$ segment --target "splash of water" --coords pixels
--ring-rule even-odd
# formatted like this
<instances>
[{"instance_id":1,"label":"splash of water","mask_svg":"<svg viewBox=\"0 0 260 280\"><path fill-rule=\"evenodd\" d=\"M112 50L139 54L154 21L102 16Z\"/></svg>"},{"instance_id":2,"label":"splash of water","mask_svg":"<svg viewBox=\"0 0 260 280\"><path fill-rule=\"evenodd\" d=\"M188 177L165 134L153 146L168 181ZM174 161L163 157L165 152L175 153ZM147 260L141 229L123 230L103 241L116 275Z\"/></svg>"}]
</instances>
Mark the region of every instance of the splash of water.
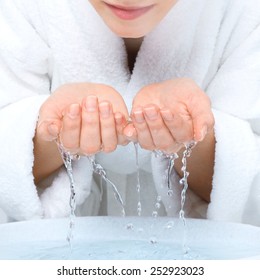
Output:
<instances>
[{"instance_id":1,"label":"splash of water","mask_svg":"<svg viewBox=\"0 0 260 280\"><path fill-rule=\"evenodd\" d=\"M162 199L160 195L158 195L156 201L155 205L155 209L152 213L152 217L157 218L158 216L158 212L161 207L161 203Z\"/></svg>"},{"instance_id":2,"label":"splash of water","mask_svg":"<svg viewBox=\"0 0 260 280\"><path fill-rule=\"evenodd\" d=\"M58 141L56 141L60 154L67 172L69 178L70 184L70 198L69 203L70 207L69 226L69 230L67 236L67 240L69 244L71 253L72 251L72 242L74 229L75 225L75 221L76 215L75 216L76 205L76 201L75 182L73 172L72 162L76 159L78 160L81 158L77 155L73 155L64 148L62 144ZM113 190L116 199L120 204L122 208L122 216L125 216L125 212L124 205L122 198L117 188L114 183L110 180L109 180L103 167L99 164L95 162L95 160L94 156L87 156L90 161L94 172L101 176L102 181L102 177L106 182L110 184Z\"/></svg>"},{"instance_id":3,"label":"splash of water","mask_svg":"<svg viewBox=\"0 0 260 280\"><path fill-rule=\"evenodd\" d=\"M185 145L185 149L183 153L182 160L182 168L183 176L180 180L180 183L183 187L181 194L181 208L179 213L179 217L182 221L184 226L183 245L183 249L184 255L187 255L189 251L189 249L187 245L187 230L185 214L184 208L186 199L186 194L188 187L188 179L189 173L187 170L187 157L188 159L191 155L192 150L195 146L196 144L197 143L193 141Z\"/></svg>"},{"instance_id":4,"label":"splash of water","mask_svg":"<svg viewBox=\"0 0 260 280\"><path fill-rule=\"evenodd\" d=\"M108 178L106 172L102 166L98 163L96 163L95 158L94 156L88 156L88 158L92 166L94 172L102 177L104 180L106 182L111 186L114 193L114 195L116 199L119 203L121 205L122 211L122 216L125 216L125 209L123 200L117 188L113 182Z\"/></svg>"},{"instance_id":5,"label":"splash of water","mask_svg":"<svg viewBox=\"0 0 260 280\"><path fill-rule=\"evenodd\" d=\"M76 215L75 217L76 201L75 182L74 180L72 162L75 158L79 159L79 157L76 157L72 155L67 151L64 148L62 144L57 142L58 148L60 152L63 161L66 168L70 183L70 198L69 203L70 207L69 226L69 230L67 236L67 240L69 244L71 252L72 252L72 245L73 233L75 225L75 221Z\"/></svg>"},{"instance_id":6,"label":"splash of water","mask_svg":"<svg viewBox=\"0 0 260 280\"><path fill-rule=\"evenodd\" d=\"M166 193L170 196L174 195L173 194L173 190L172 189L170 177L172 172L172 168L173 170L175 160L179 157L177 153L172 153L174 154L166 154L166 156L169 160L168 159L167 175L167 181L168 193Z\"/></svg>"},{"instance_id":7,"label":"splash of water","mask_svg":"<svg viewBox=\"0 0 260 280\"><path fill-rule=\"evenodd\" d=\"M139 159L138 147L138 143L136 142L134 142L135 153L136 161L136 171L137 183L136 187L138 200L137 205L137 213L139 217L140 217L142 213L141 196L141 191L140 176Z\"/></svg>"},{"instance_id":8,"label":"splash of water","mask_svg":"<svg viewBox=\"0 0 260 280\"><path fill-rule=\"evenodd\" d=\"M186 199L186 194L188 187L188 179L189 173L187 170L187 158L191 156L192 149L196 144L195 140L185 145L185 149L183 153L182 160L182 168L183 176L180 181L180 183L183 187L181 194L181 208L179 213L179 217L182 221L184 226L184 230L182 246L184 254L184 256L188 256L189 250L188 246L187 245L187 229L185 215L184 207ZM177 153L171 154L167 154L161 151L155 151L155 156L158 157L166 157L168 160L168 165L166 170L167 186L168 190L167 192L168 196L173 196L173 191L172 189L170 177L173 169L175 160L179 158L178 157ZM156 210L157 211L153 211L153 217L157 217L158 215L158 211ZM158 208L158 197L157 199L156 205Z\"/></svg>"},{"instance_id":9,"label":"splash of water","mask_svg":"<svg viewBox=\"0 0 260 280\"><path fill-rule=\"evenodd\" d=\"M167 170L166 170L165 174L167 181L167 195L169 196L173 196L173 192L170 179L175 160L179 157L177 153L168 154L162 151L158 150L157 149L154 153L156 157L166 157L168 160ZM157 196L157 199L155 205L155 211L153 211L152 215L153 217L157 217L158 215L158 210L160 209L161 205L161 196Z\"/></svg>"},{"instance_id":10,"label":"splash of water","mask_svg":"<svg viewBox=\"0 0 260 280\"><path fill-rule=\"evenodd\" d=\"M182 219L184 224L186 224L185 218L185 214L184 207L186 198L186 194L188 187L188 179L189 173L187 170L187 157L188 159L191 155L192 149L196 144L195 142L191 142L191 143L185 145L185 149L183 153L182 162L182 168L183 176L180 180L180 184L183 185L183 189L181 195L181 209L179 213L179 217Z\"/></svg>"},{"instance_id":11,"label":"splash of water","mask_svg":"<svg viewBox=\"0 0 260 280\"><path fill-rule=\"evenodd\" d=\"M179 158L178 154L177 153L173 153L169 154L159 150L155 150L157 151L154 151L155 157L166 157L168 160L168 164L166 172L167 179L168 195L171 196L173 194L171 185L170 176L172 172L172 168L173 170L175 160Z\"/></svg>"},{"instance_id":12,"label":"splash of water","mask_svg":"<svg viewBox=\"0 0 260 280\"><path fill-rule=\"evenodd\" d=\"M70 216L69 231L67 237L71 250L72 248L73 230L75 225L75 217L76 201L75 184L73 174L72 161L76 158L65 150L61 143L57 142L60 153L67 171L68 177L69 177L71 194L70 195ZM187 158L190 157L192 149L196 144L195 141L185 145L185 151L183 152L182 163L183 164L182 168L183 176L180 181L180 184L184 186L181 195L181 209L178 216L182 219L185 230L184 231L183 246L184 250L184 254L188 254L188 248L186 244L186 235L187 235L185 214L184 207L186 198L186 194L188 187L188 180L189 173L187 170ZM108 178L106 172L102 166L96 162L94 156L88 156L89 161L90 160L93 170L96 174L100 175L102 179L108 183L112 188L116 199L120 204L122 208L122 216L125 216L125 210L123 200L117 188L113 182ZM171 154L166 154L160 151L155 151L156 157L162 156L166 156L169 160L166 172L167 174L167 184L168 190L167 194L172 197L173 193L170 177L172 170L174 166L174 162L178 157L177 153ZM137 175L137 185L136 187L138 195L137 214L141 217L141 203L140 190L141 192L140 178L138 148L138 144L134 142L135 150L136 161ZM161 206L161 197L157 195L157 199L155 205L155 210L152 214L153 217L157 218L159 210Z\"/></svg>"}]
</instances>

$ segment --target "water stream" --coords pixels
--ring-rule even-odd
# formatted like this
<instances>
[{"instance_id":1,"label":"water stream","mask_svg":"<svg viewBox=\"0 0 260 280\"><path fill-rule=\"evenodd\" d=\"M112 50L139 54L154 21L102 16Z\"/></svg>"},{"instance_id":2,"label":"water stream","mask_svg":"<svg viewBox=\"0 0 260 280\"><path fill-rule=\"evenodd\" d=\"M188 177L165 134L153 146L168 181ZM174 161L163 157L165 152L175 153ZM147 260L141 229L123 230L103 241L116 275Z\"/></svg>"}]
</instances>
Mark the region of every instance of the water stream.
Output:
<instances>
[{"instance_id":1,"label":"water stream","mask_svg":"<svg viewBox=\"0 0 260 280\"><path fill-rule=\"evenodd\" d=\"M62 158L67 171L70 183L70 212L69 229L67 239L72 252L72 246L73 232L75 224L76 193L75 192L75 183L73 175L73 168L72 164L75 157L65 150L63 146L59 143L57 143ZM179 217L183 222L184 229L183 240L183 253L187 255L189 250L186 240L187 240L187 234L185 214L184 207L186 198L186 194L188 187L188 179L189 173L187 170L187 158L191 156L192 148L196 145L195 141L185 145L185 149L182 157L182 168L183 176L180 181L180 183L183 187L181 194L181 208L179 213ZM94 172L100 176L108 185L112 187L116 201L121 205L122 211L122 216L125 216L125 212L124 203L122 198L117 188L113 182L108 178L106 172L102 166L95 161L95 156L87 156L92 166ZM156 156L166 156L168 160L168 164L166 172L167 176L167 193L169 196L173 196L173 192L170 178L175 161L178 157L177 153L171 154L166 154L160 151L155 151ZM139 147L138 143L134 143L135 150L136 164L137 183L136 188L138 201L137 204L137 214L140 218L142 212L141 197L140 171L139 168L139 155L138 151ZM156 201L155 205L155 209L152 213L152 217L157 218L158 216L158 211L161 207L161 196L158 195ZM151 237L152 240L156 240L156 237ZM153 244L157 243L151 241L152 245Z\"/></svg>"},{"instance_id":2,"label":"water stream","mask_svg":"<svg viewBox=\"0 0 260 280\"><path fill-rule=\"evenodd\" d=\"M102 166L98 163L96 163L95 158L95 156L88 156L88 158L90 161L94 172L102 177L106 183L111 186L114 193L115 198L119 203L121 205L122 211L122 216L125 216L125 212L124 203L122 198L117 188L113 182L108 178L106 172Z\"/></svg>"},{"instance_id":3,"label":"water stream","mask_svg":"<svg viewBox=\"0 0 260 280\"><path fill-rule=\"evenodd\" d=\"M189 173L187 170L187 158L191 156L192 149L196 146L196 142L193 141L188 144L185 144L185 149L183 153L182 160L182 168L183 176L180 180L180 183L183 187L181 194L181 208L179 214L179 218L182 220L184 228L182 247L183 247L183 251L184 255L188 255L189 251L189 248L187 244L187 228L185 214L184 208L186 199L186 193L188 189L188 179Z\"/></svg>"},{"instance_id":4,"label":"water stream","mask_svg":"<svg viewBox=\"0 0 260 280\"><path fill-rule=\"evenodd\" d=\"M73 173L72 162L74 158L69 152L65 150L61 143L57 143L58 147L63 161L66 168L70 183L70 198L69 203L70 207L69 226L69 230L67 236L67 240L69 244L70 248L71 253L72 251L72 246L73 232L75 224L75 220L76 216L75 217L76 202L76 198L75 185Z\"/></svg>"},{"instance_id":5,"label":"water stream","mask_svg":"<svg viewBox=\"0 0 260 280\"><path fill-rule=\"evenodd\" d=\"M188 256L189 251L189 247L187 245L187 228L184 208L186 199L186 193L188 189L188 179L189 173L187 170L187 158L191 156L191 153L193 148L196 144L197 143L193 141L185 145L185 149L182 156L182 167L181 171L183 172L183 176L180 180L180 185L184 186L183 187L181 194L181 208L179 212L179 218L182 220L183 224L183 238L182 242L183 254L187 256ZM171 184L171 180L170 180L173 167L174 167L175 160L179 158L178 154L176 153L171 154L167 154L161 151L155 151L155 156L158 157L165 157L168 159L168 163L167 168L165 172L167 179L167 192L168 196L173 196L173 190ZM160 208L161 198L162 197L158 196L157 199L155 206L155 211L153 211L152 216L156 218L157 218L158 214L158 209Z\"/></svg>"},{"instance_id":6,"label":"water stream","mask_svg":"<svg viewBox=\"0 0 260 280\"><path fill-rule=\"evenodd\" d=\"M136 165L136 171L137 183L136 187L138 200L137 205L137 215L140 217L142 213L141 196L141 192L140 175L139 160L139 156L138 152L139 146L137 142L135 142L134 145L135 149Z\"/></svg>"},{"instance_id":7,"label":"water stream","mask_svg":"<svg viewBox=\"0 0 260 280\"><path fill-rule=\"evenodd\" d=\"M72 155L65 149L61 143L57 141L58 142L56 142L66 169L70 183L70 198L69 203L70 207L69 226L69 230L67 236L67 240L69 244L71 252L72 252L72 245L73 233L75 225L75 219L76 217L75 213L76 205L76 201L75 182L73 172L73 160L78 159L81 157ZM124 203L122 198L117 188L114 183L110 180L108 178L106 172L103 167L99 164L95 162L95 157L93 156L88 156L89 161L90 160L93 170L96 174L100 175L101 179L102 179L112 187L116 200L118 201L121 206L122 210L122 216L125 216L125 212Z\"/></svg>"}]
</instances>

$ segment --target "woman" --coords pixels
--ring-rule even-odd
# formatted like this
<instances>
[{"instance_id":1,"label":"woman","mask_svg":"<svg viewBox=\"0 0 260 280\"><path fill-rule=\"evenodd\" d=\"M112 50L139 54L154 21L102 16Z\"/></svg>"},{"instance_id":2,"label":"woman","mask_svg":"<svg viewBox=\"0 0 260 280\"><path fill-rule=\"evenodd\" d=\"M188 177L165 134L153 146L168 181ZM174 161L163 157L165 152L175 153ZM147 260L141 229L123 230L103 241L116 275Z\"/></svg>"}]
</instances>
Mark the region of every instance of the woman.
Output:
<instances>
[{"instance_id":1,"label":"woman","mask_svg":"<svg viewBox=\"0 0 260 280\"><path fill-rule=\"evenodd\" d=\"M162 200L161 215L177 215L180 207L181 156L184 144L192 140L199 142L193 150L188 166L190 173L186 212L188 216L258 224L260 192L259 169L259 135L260 131L259 64L260 51L259 10L257 1L198 1L194 0L168 1L82 1L16 1L1 3L1 20L3 28L0 47L1 59L1 135L5 135L0 146L4 164L0 168L1 177L0 181L1 191L0 206L10 219L18 220L39 217L60 217L68 214L69 182L56 143L52 140L59 138L65 148L73 154L85 155L96 154L96 160L104 166L110 179L116 183L125 202L127 215L136 215L137 194L135 189L136 181L136 169L134 148L131 142L136 140L143 149L139 153L143 215L151 215L158 194ZM84 157L74 165L78 215L120 215L112 193L107 189L100 202L101 189L98 178L93 177L88 159ZM168 196L164 173L167 168L167 157L154 157L153 150L162 150L168 153L178 152L179 158L171 175L174 197Z\"/></svg>"}]
</instances>

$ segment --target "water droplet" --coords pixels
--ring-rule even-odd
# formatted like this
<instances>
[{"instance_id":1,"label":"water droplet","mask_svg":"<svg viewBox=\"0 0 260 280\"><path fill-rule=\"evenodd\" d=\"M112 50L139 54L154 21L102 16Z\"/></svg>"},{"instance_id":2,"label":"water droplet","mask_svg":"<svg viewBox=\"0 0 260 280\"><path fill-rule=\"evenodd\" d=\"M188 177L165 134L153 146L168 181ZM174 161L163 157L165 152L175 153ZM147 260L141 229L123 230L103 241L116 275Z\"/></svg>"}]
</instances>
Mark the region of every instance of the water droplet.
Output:
<instances>
[{"instance_id":1,"label":"water droplet","mask_svg":"<svg viewBox=\"0 0 260 280\"><path fill-rule=\"evenodd\" d=\"M157 238L155 237L151 237L150 239L150 243L154 245L158 243Z\"/></svg>"},{"instance_id":2,"label":"water droplet","mask_svg":"<svg viewBox=\"0 0 260 280\"><path fill-rule=\"evenodd\" d=\"M134 229L134 225L132 223L128 223L126 226L126 229L129 230L133 230Z\"/></svg>"},{"instance_id":3,"label":"water droplet","mask_svg":"<svg viewBox=\"0 0 260 280\"><path fill-rule=\"evenodd\" d=\"M162 208L161 207L161 204L159 202L155 204L155 208L158 209Z\"/></svg>"},{"instance_id":4,"label":"water droplet","mask_svg":"<svg viewBox=\"0 0 260 280\"><path fill-rule=\"evenodd\" d=\"M172 229L174 226L174 222L170 221L171 222L168 222L165 226L166 229Z\"/></svg>"},{"instance_id":5,"label":"water droplet","mask_svg":"<svg viewBox=\"0 0 260 280\"><path fill-rule=\"evenodd\" d=\"M168 190L167 195L171 197L173 196L173 190Z\"/></svg>"},{"instance_id":6,"label":"water droplet","mask_svg":"<svg viewBox=\"0 0 260 280\"><path fill-rule=\"evenodd\" d=\"M182 185L186 184L185 183L185 179L183 178L181 179L180 179L179 183Z\"/></svg>"},{"instance_id":7,"label":"water droplet","mask_svg":"<svg viewBox=\"0 0 260 280\"><path fill-rule=\"evenodd\" d=\"M157 211L153 211L152 213L152 217L157 218L158 216L158 212Z\"/></svg>"},{"instance_id":8,"label":"water droplet","mask_svg":"<svg viewBox=\"0 0 260 280\"><path fill-rule=\"evenodd\" d=\"M142 208L141 202L139 201L137 205L137 212L138 216L141 216Z\"/></svg>"}]
</instances>

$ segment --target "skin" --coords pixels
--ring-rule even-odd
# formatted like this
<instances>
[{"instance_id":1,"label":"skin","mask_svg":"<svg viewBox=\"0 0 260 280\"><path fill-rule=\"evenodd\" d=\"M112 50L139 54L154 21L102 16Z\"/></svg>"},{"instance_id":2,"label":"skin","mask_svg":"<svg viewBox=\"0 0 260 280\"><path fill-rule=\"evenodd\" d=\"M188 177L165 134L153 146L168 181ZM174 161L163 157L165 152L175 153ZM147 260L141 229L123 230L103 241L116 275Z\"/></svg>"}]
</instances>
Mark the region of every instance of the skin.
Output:
<instances>
[{"instance_id":1,"label":"skin","mask_svg":"<svg viewBox=\"0 0 260 280\"><path fill-rule=\"evenodd\" d=\"M102 147L103 152L113 152L118 145L125 145L132 141L138 141L141 147L148 150L162 150L168 153L178 152L180 156L183 151L184 143L194 140L198 142L188 162L188 167L190 172L189 181L189 187L203 199L209 202L211 189L214 163L215 139L213 130L214 124L214 118L211 110L210 101L206 94L190 79L182 78L149 85L141 89L136 95L133 101L132 111L128 113L121 95L109 86L88 83L64 85L55 91L42 106L39 113L39 120L34 139L34 151L35 159L33 171L36 183L48 176L62 165L62 161L54 141L58 136L64 147L73 154L87 155L98 153ZM151 31L167 14L177 1L169 0L144 0L140 1L120 0L110 0L106 3L128 7L144 7L153 5L152 9L142 16L132 20L124 20L114 15L103 0L89 0L104 21L113 32L124 39L128 55L129 69L132 70L136 56L142 42L143 37ZM182 175L180 158L175 165L176 172ZM130 114L132 122L127 123Z\"/></svg>"},{"instance_id":2,"label":"skin","mask_svg":"<svg viewBox=\"0 0 260 280\"><path fill-rule=\"evenodd\" d=\"M140 38L146 35L155 28L158 23L165 17L172 7L176 4L177 0L140 0L107 0L103 1L99 0L91 0L89 1L93 6L97 12L109 28L116 34L120 37L125 38ZM142 16L134 20L126 20L120 19L107 7L106 3L108 4L124 6L125 7L146 7L151 5L155 5L149 12Z\"/></svg>"}]
</instances>

